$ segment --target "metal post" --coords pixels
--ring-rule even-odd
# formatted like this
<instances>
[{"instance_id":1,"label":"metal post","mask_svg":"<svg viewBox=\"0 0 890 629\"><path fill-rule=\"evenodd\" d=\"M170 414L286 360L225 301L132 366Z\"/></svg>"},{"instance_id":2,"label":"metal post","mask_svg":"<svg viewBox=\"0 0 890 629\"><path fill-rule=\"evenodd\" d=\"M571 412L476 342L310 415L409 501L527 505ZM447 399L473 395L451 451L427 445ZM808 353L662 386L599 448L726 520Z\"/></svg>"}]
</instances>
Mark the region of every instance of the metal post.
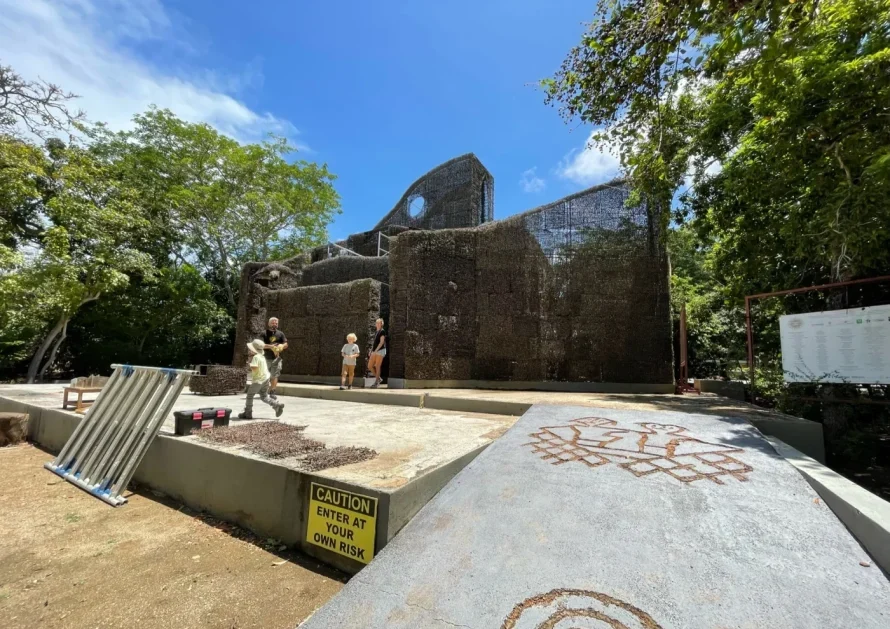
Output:
<instances>
[{"instance_id":1,"label":"metal post","mask_svg":"<svg viewBox=\"0 0 890 629\"><path fill-rule=\"evenodd\" d=\"M163 400L167 390L167 386L161 386L163 383L159 381L158 386L153 393L149 402L142 411L136 421L136 430L131 430L126 440L118 450L114 459L103 477L112 481L117 478L120 466L126 461L136 436L142 432L144 426ZM164 374L161 378L168 378Z\"/></svg>"},{"instance_id":2,"label":"metal post","mask_svg":"<svg viewBox=\"0 0 890 629\"><path fill-rule=\"evenodd\" d=\"M750 308L751 300L784 295L851 286L860 284L873 283L890 282L890 275L885 275L872 278L868 278L838 282L814 286L749 295L745 297L745 309L747 336L748 365L751 381L753 384L755 367L754 363L753 336L751 312Z\"/></svg>"},{"instance_id":3,"label":"metal post","mask_svg":"<svg viewBox=\"0 0 890 629\"><path fill-rule=\"evenodd\" d=\"M680 320L680 376L681 382L684 388L688 385L688 372L687 359L688 361L687 344L686 309L684 303L681 307Z\"/></svg>"},{"instance_id":4,"label":"metal post","mask_svg":"<svg viewBox=\"0 0 890 629\"><path fill-rule=\"evenodd\" d=\"M197 372L193 369L177 369L161 367L145 366L135 366L119 364L113 364L110 366L114 369L120 367L126 367L130 369L144 371L153 371L162 372L166 374L172 373L193 375Z\"/></svg>"},{"instance_id":5,"label":"metal post","mask_svg":"<svg viewBox=\"0 0 890 629\"><path fill-rule=\"evenodd\" d=\"M117 390L114 386L120 375L120 370L115 370L94 403L80 421L73 434L54 461L54 465L61 465L71 453L75 451L83 441L94 426L94 421L87 421L87 417L94 419L92 416L94 409L98 408L100 414L105 406L105 398L113 397L117 394ZM98 403L103 400L103 405Z\"/></svg>"},{"instance_id":6,"label":"metal post","mask_svg":"<svg viewBox=\"0 0 890 629\"><path fill-rule=\"evenodd\" d=\"M115 371L98 399L78 426L59 456L44 467L109 504L116 506L127 502L119 493L124 489L185 385L194 371L123 365L113 365Z\"/></svg>"},{"instance_id":7,"label":"metal post","mask_svg":"<svg viewBox=\"0 0 890 629\"><path fill-rule=\"evenodd\" d=\"M751 313L751 297L746 295L745 300L746 335L747 333L747 360L749 372L749 380L751 385L753 386L754 380L754 364L753 341L753 335Z\"/></svg>"},{"instance_id":8,"label":"metal post","mask_svg":"<svg viewBox=\"0 0 890 629\"><path fill-rule=\"evenodd\" d=\"M118 412L124 412L131 392L136 386L140 379L134 371L124 375L125 379L120 392L108 409L106 413L102 415L101 420L94 420L96 426L92 433L81 448L83 453L95 452L94 448L99 449L104 445L109 433L109 427L118 415ZM88 459L82 459L72 464L70 471L78 477L82 477Z\"/></svg>"},{"instance_id":9,"label":"metal post","mask_svg":"<svg viewBox=\"0 0 890 629\"><path fill-rule=\"evenodd\" d=\"M104 432L109 419L115 416L122 403L126 398L130 388L135 380L133 372L128 372L124 369L120 369L124 382L113 389L113 396L109 397L103 405L99 407L95 417L91 415L89 419L92 429L87 437L78 445L77 452L87 452L92 448L94 443ZM75 456L71 456L69 460L60 460L61 466L76 476L79 471L83 466L83 461L77 461ZM94 404L91 408L97 408L98 404Z\"/></svg>"},{"instance_id":10,"label":"metal post","mask_svg":"<svg viewBox=\"0 0 890 629\"><path fill-rule=\"evenodd\" d=\"M104 453L117 441L118 434L126 431L129 426L130 420L125 408L121 413L112 415L101 435L100 439L89 452L80 469L80 479L89 484L91 478L96 478L95 464L102 460ZM154 374L148 372L136 371L131 378L134 382L132 394L136 399L134 407L138 408L142 401L144 393L150 390L149 386L154 384Z\"/></svg>"},{"instance_id":11,"label":"metal post","mask_svg":"<svg viewBox=\"0 0 890 629\"><path fill-rule=\"evenodd\" d=\"M110 458L119 451L119 445L127 434L129 426L122 426L106 449L94 471L85 472L82 476L87 483L94 485L100 485L110 470L108 463ZM141 392L133 405L137 409L143 409L134 425L139 426L142 422L142 416L149 412L151 408L155 407L156 390L159 383L165 376L159 372L148 372L144 376L146 382ZM149 403L145 403L149 394L153 394Z\"/></svg>"},{"instance_id":12,"label":"metal post","mask_svg":"<svg viewBox=\"0 0 890 629\"><path fill-rule=\"evenodd\" d=\"M122 471L120 476L111 488L111 494L116 495L124 490L148 448L149 444L156 434L160 426L169 414L184 387L190 379L190 372L178 372L173 380L171 380L167 388L167 397L161 409L157 413L140 440L136 445L135 456L131 457Z\"/></svg>"}]
</instances>

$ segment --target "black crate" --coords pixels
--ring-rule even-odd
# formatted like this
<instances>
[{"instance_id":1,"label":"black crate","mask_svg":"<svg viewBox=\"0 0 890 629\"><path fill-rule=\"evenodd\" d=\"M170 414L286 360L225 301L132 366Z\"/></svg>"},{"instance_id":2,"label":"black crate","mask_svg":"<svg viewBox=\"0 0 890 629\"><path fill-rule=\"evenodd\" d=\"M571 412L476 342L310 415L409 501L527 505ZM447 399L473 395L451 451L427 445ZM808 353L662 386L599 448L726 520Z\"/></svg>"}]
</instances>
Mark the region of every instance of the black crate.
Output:
<instances>
[{"instance_id":1,"label":"black crate","mask_svg":"<svg viewBox=\"0 0 890 629\"><path fill-rule=\"evenodd\" d=\"M231 413L231 409L225 408L201 408L201 409L177 411L174 412L175 424L175 435L186 436L197 430L215 427L228 426Z\"/></svg>"}]
</instances>

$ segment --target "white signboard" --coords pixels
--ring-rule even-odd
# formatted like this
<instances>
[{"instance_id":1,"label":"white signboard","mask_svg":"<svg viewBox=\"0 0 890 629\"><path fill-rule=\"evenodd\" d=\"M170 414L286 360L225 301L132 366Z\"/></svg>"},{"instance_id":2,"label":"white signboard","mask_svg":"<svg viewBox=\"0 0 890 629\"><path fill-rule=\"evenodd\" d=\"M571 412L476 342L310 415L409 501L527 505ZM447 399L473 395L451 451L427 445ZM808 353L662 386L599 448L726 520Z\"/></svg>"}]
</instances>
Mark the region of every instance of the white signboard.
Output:
<instances>
[{"instance_id":1,"label":"white signboard","mask_svg":"<svg viewBox=\"0 0 890 629\"><path fill-rule=\"evenodd\" d=\"M781 316L780 323L782 356L786 382L822 382L877 383L890 384L890 305L875 307Z\"/></svg>"}]
</instances>

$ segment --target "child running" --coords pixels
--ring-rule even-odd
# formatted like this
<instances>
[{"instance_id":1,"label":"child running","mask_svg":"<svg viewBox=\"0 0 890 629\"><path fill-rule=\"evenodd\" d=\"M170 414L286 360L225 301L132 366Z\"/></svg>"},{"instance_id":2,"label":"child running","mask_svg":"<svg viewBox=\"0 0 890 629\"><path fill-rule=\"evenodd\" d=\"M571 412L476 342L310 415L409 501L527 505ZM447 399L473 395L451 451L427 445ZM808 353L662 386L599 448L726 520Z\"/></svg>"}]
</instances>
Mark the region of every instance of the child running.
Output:
<instances>
[{"instance_id":1,"label":"child running","mask_svg":"<svg viewBox=\"0 0 890 629\"><path fill-rule=\"evenodd\" d=\"M341 355L343 358L343 363L341 375L341 383L340 390L344 390L348 374L348 390L352 388L356 363L356 359L360 354L359 348L356 343L357 337L355 334L351 333L346 336L347 343L341 348Z\"/></svg>"},{"instance_id":2,"label":"child running","mask_svg":"<svg viewBox=\"0 0 890 629\"><path fill-rule=\"evenodd\" d=\"M275 418L280 417L283 411L284 404L274 400L269 396L270 382L270 372L263 354L264 354L265 342L261 339L255 339L247 344L248 350L251 357L249 363L251 374L251 383L248 387L245 408L243 412L238 415L238 419L253 419L252 410L254 396L259 394L261 400L272 407L275 411Z\"/></svg>"}]
</instances>

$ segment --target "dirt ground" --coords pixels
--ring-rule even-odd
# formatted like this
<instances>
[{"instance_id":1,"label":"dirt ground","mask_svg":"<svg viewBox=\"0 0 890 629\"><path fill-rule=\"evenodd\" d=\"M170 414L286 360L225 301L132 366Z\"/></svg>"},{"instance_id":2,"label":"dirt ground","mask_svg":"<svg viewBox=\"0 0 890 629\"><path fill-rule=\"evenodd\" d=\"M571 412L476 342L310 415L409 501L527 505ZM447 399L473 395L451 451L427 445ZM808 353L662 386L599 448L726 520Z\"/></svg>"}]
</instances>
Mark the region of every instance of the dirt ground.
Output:
<instances>
[{"instance_id":1,"label":"dirt ground","mask_svg":"<svg viewBox=\"0 0 890 629\"><path fill-rule=\"evenodd\" d=\"M56 629L209 627L230 629L293 628L342 588L345 576L297 553L284 549L274 540L257 539L248 532L190 511L185 507L141 489L130 495L128 504L113 509L41 467L53 456L31 445L0 448L0 624L4 629L42 627Z\"/></svg>"}]
</instances>

